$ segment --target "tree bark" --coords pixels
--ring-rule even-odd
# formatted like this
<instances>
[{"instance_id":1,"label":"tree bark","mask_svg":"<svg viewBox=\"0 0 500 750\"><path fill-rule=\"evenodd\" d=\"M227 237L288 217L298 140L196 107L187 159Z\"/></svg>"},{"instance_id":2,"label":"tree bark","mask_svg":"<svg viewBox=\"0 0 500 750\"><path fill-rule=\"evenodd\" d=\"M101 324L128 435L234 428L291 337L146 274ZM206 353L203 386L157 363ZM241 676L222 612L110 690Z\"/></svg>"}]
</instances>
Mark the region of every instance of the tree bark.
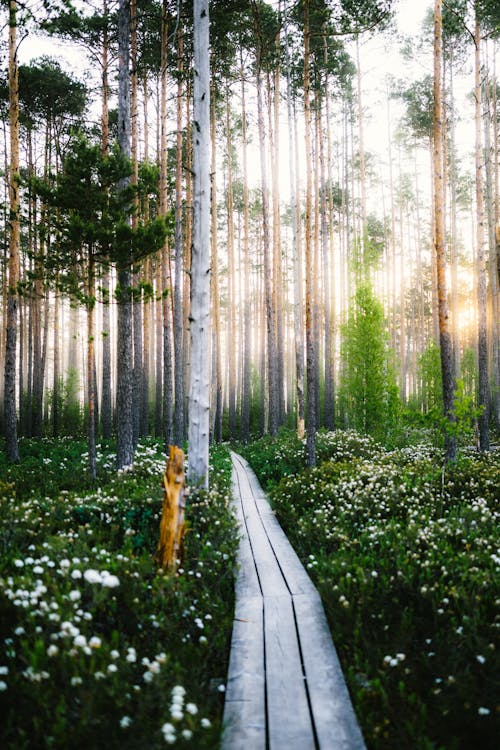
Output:
<instances>
[{"instance_id":1,"label":"tree bark","mask_svg":"<svg viewBox=\"0 0 500 750\"><path fill-rule=\"evenodd\" d=\"M486 293L486 262L484 225L485 221L484 205L482 123L481 59L481 34L480 23L476 3L476 13L474 38L475 48L475 119L476 133L475 156L476 186L476 204L477 280L478 330L478 404L482 411L479 417L479 446L481 451L489 451L489 414L490 410L489 395L488 360Z\"/></svg>"},{"instance_id":2,"label":"tree bark","mask_svg":"<svg viewBox=\"0 0 500 750\"><path fill-rule=\"evenodd\" d=\"M236 439L236 285L234 235L233 176L231 128L230 113L229 90L226 95L226 149L227 171L227 193L226 198L227 220L228 285L228 335L227 339L228 361L228 403L229 433L231 441Z\"/></svg>"},{"instance_id":3,"label":"tree bark","mask_svg":"<svg viewBox=\"0 0 500 750\"><path fill-rule=\"evenodd\" d=\"M295 137L296 124L292 96L290 52L288 40L287 17L285 17L285 46L287 90L287 116L289 151L290 189L292 228L293 256L294 318L295 368L297 427L297 434L299 439L303 439L305 432L304 374L303 312L301 275L301 263L298 202L297 197L296 167L297 141Z\"/></svg>"},{"instance_id":4,"label":"tree bark","mask_svg":"<svg viewBox=\"0 0 500 750\"><path fill-rule=\"evenodd\" d=\"M189 479L191 484L197 484L208 490L208 482L210 383L210 360L207 355L210 345L210 81L209 58L209 0L194 0L193 6L194 20L194 79L193 102L194 108L193 131L193 166L194 178L193 233L191 277L191 373L188 427L189 461Z\"/></svg>"},{"instance_id":5,"label":"tree bark","mask_svg":"<svg viewBox=\"0 0 500 750\"><path fill-rule=\"evenodd\" d=\"M305 7L304 34L304 68L303 72L304 94L306 193L305 218L305 252L306 286L305 314L306 318L306 353L307 399L306 447L307 465L311 467L316 464L316 357L314 327L314 302L313 298L314 286L312 228L312 186L311 163L311 116L310 93L310 39L309 16L309 0L306 0Z\"/></svg>"},{"instance_id":6,"label":"tree bark","mask_svg":"<svg viewBox=\"0 0 500 750\"><path fill-rule=\"evenodd\" d=\"M250 439L250 415L251 381L250 375L251 359L252 335L250 291L249 266L249 201L248 186L247 121L245 80L243 66L242 51L240 55L241 73L241 105L242 127L242 162L243 184L243 244L244 288L243 295L244 317L243 324L244 328L242 388L241 431L241 438L245 443Z\"/></svg>"},{"instance_id":7,"label":"tree bark","mask_svg":"<svg viewBox=\"0 0 500 750\"><path fill-rule=\"evenodd\" d=\"M269 421L268 428L271 435L276 435L278 428L278 401L276 347L275 334L275 320L273 300L271 254L272 250L269 226L269 194L264 116L263 112L262 69L261 59L262 53L262 40L259 38L260 34L257 11L254 17L254 27L256 35L259 39L256 66L257 116L260 160L262 206L262 222L264 269L264 295L266 314L267 342L267 364L269 415Z\"/></svg>"},{"instance_id":8,"label":"tree bark","mask_svg":"<svg viewBox=\"0 0 500 750\"><path fill-rule=\"evenodd\" d=\"M159 279L160 283L162 318L162 347L158 346L157 357L161 357L161 347L163 351L163 366L159 380L163 385L163 400L159 399L157 389L157 413L161 410L162 432L165 442L165 449L172 441L172 415L173 411L172 384L172 330L171 307L171 280L168 238L161 252ZM167 65L168 21L168 5L167 0L163 0L162 13L161 44L160 106L160 189L159 208L160 216L166 217L167 213L167 104L166 99Z\"/></svg>"},{"instance_id":9,"label":"tree bark","mask_svg":"<svg viewBox=\"0 0 500 750\"><path fill-rule=\"evenodd\" d=\"M453 430L455 420L454 405L455 379L453 369L453 353L450 332L445 272L446 268L444 202L444 177L443 152L444 130L442 102L441 68L442 52L442 0L435 0L434 13L434 94L433 139L434 217L434 235L438 304L439 332L444 415L449 425L445 432L445 447L447 460L453 463L456 459L457 443Z\"/></svg>"},{"instance_id":10,"label":"tree bark","mask_svg":"<svg viewBox=\"0 0 500 750\"><path fill-rule=\"evenodd\" d=\"M140 270L137 263L134 263L133 274L133 285L134 289L132 305L133 325L133 444L136 448L140 434L143 379L142 296L140 289ZM130 60L131 64L130 81L131 153L132 170L131 183L137 187L138 181L138 76L137 67L138 61L137 38L137 0L130 0ZM132 225L135 230L138 226L139 214L139 200L137 194L134 194L134 211L132 215Z\"/></svg>"},{"instance_id":11,"label":"tree bark","mask_svg":"<svg viewBox=\"0 0 500 750\"><path fill-rule=\"evenodd\" d=\"M94 261L90 258L88 273L88 291L87 314L87 376L88 398L88 449L89 471L91 479L95 481L97 472L96 467L96 403L95 380L95 361L94 328L95 294Z\"/></svg>"},{"instance_id":12,"label":"tree bark","mask_svg":"<svg viewBox=\"0 0 500 750\"><path fill-rule=\"evenodd\" d=\"M132 464L134 455L133 434L133 379L132 334L131 273L131 258L124 258L118 265L118 288L117 355L116 423L117 441L117 465L118 469ZM130 24L129 5L128 0L120 0L118 22L119 76L118 109L118 137L119 147L123 155L130 159L130 90L129 67Z\"/></svg>"},{"instance_id":13,"label":"tree bark","mask_svg":"<svg viewBox=\"0 0 500 750\"><path fill-rule=\"evenodd\" d=\"M212 340L212 371L213 393L212 399L213 421L212 434L216 442L222 442L223 404L222 381L221 352L220 309L219 288L217 225L217 202L216 197L217 193L216 166L217 162L216 155L216 114L214 102L214 97L211 97L211 138L212 148L211 161L212 178L211 187L212 196L211 207L211 248L212 270L211 276L212 286L213 329Z\"/></svg>"},{"instance_id":14,"label":"tree bark","mask_svg":"<svg viewBox=\"0 0 500 750\"><path fill-rule=\"evenodd\" d=\"M175 257L173 303L174 355L175 370L174 375L175 398L174 409L174 443L181 448L185 436L184 429L184 400L185 396L184 381L184 361L183 340L184 336L183 313L183 234L182 178L183 162L182 112L183 96L182 92L183 82L183 39L182 30L178 30L178 63L177 72L178 76L177 93L176 158L175 187Z\"/></svg>"},{"instance_id":15,"label":"tree bark","mask_svg":"<svg viewBox=\"0 0 500 750\"><path fill-rule=\"evenodd\" d=\"M6 333L4 391L4 426L6 441L6 454L9 462L18 462L20 457L18 449L16 403L16 354L17 334L18 286L20 274L20 226L19 211L20 207L19 190L20 179L19 168L19 88L17 46L17 0L9 0L9 106L10 154L9 183L10 228L9 247L9 262L8 266L9 278Z\"/></svg>"}]
</instances>

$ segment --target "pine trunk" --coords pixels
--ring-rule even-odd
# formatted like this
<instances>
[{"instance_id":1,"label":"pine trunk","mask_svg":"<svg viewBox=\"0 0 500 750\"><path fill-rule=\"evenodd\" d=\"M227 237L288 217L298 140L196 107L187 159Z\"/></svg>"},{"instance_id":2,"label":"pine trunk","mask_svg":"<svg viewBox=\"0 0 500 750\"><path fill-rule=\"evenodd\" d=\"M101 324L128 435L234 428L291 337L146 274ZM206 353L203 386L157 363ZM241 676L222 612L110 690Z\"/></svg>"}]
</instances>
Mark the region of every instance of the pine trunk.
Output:
<instances>
[{"instance_id":1,"label":"pine trunk","mask_svg":"<svg viewBox=\"0 0 500 750\"><path fill-rule=\"evenodd\" d=\"M486 264L484 224L485 220L484 210L483 177L482 110L481 73L481 34L479 18L476 11L475 32L474 36L475 46L475 114L476 136L475 158L476 174L476 208L477 212L476 223L477 232L476 236L477 244L477 293L478 315L478 405L482 409L479 419L479 446L481 451L489 451L489 414L490 410L489 395L488 360L486 296Z\"/></svg>"},{"instance_id":2,"label":"pine trunk","mask_svg":"<svg viewBox=\"0 0 500 750\"><path fill-rule=\"evenodd\" d=\"M285 45L287 89L287 116L289 151L290 189L292 227L293 257L294 319L295 365L297 428L298 439L303 439L305 431L304 376L304 359L303 326L302 322L303 314L301 275L301 262L299 220L299 212L297 196L297 177L296 173L297 151L297 140L295 136L296 127L295 116L292 98L291 73L290 53L288 40L287 19L285 19Z\"/></svg>"},{"instance_id":3,"label":"pine trunk","mask_svg":"<svg viewBox=\"0 0 500 750\"><path fill-rule=\"evenodd\" d=\"M306 0L305 7L304 38L304 69L303 73L304 91L305 147L306 191L305 220L305 252L306 286L305 312L306 322L306 364L307 386L307 409L306 442L307 465L311 467L316 464L316 359L314 327L314 269L312 230L312 185L311 162L311 117L310 94L310 40L309 17L309 0Z\"/></svg>"},{"instance_id":4,"label":"pine trunk","mask_svg":"<svg viewBox=\"0 0 500 750\"><path fill-rule=\"evenodd\" d=\"M9 118L10 142L9 195L10 219L9 255L9 281L7 309L4 392L4 428L6 440L6 458L11 462L19 462L19 452L17 436L16 395L16 354L17 336L18 286L20 274L20 228L19 211L20 207L19 194L20 175L19 170L19 89L17 47L17 0L9 0Z\"/></svg>"},{"instance_id":5,"label":"pine trunk","mask_svg":"<svg viewBox=\"0 0 500 750\"><path fill-rule=\"evenodd\" d=\"M234 235L233 178L231 130L229 95L229 90L226 96L226 150L227 172L227 193L226 197L227 219L228 284L228 334L227 339L228 361L228 401L229 435L231 440L236 440L236 285Z\"/></svg>"},{"instance_id":6,"label":"pine trunk","mask_svg":"<svg viewBox=\"0 0 500 750\"><path fill-rule=\"evenodd\" d=\"M161 296L162 324L162 337L157 339L157 356L160 360L163 352L163 366L158 373L156 408L161 415L161 429L157 434L163 434L166 448L172 441L173 387L172 358L171 280L168 238L161 252L159 262L159 279ZM166 217L167 213L167 108L166 95L167 73L168 17L168 5L167 0L163 0L162 13L161 44L160 108L160 189L159 208L160 216ZM163 387L163 399L159 398L161 391L161 383Z\"/></svg>"},{"instance_id":7,"label":"pine trunk","mask_svg":"<svg viewBox=\"0 0 500 750\"><path fill-rule=\"evenodd\" d=\"M116 416L117 450L117 465L118 469L132 464L134 455L133 434L133 369L132 346L132 308L130 291L132 282L131 273L131 259L127 258L118 265L118 282L117 361ZM118 140L121 153L130 159L130 102L129 57L130 29L129 4L127 0L120 0L118 20L119 80L118 113Z\"/></svg>"},{"instance_id":8,"label":"pine trunk","mask_svg":"<svg viewBox=\"0 0 500 750\"><path fill-rule=\"evenodd\" d=\"M264 301L266 313L267 347L268 410L269 416L268 428L271 435L276 435L278 428L278 405L276 348L275 333L275 320L273 300L271 255L272 251L269 224L269 195L263 103L261 56L261 49L258 53L256 77L257 97L257 114L260 160L262 207L262 225L264 268ZM258 30L258 22L255 18L256 34Z\"/></svg>"},{"instance_id":9,"label":"pine trunk","mask_svg":"<svg viewBox=\"0 0 500 750\"><path fill-rule=\"evenodd\" d=\"M183 95L182 90L183 84L183 38L182 33L180 29L178 39L178 57L177 114L176 149L175 196L175 261L174 276L173 309L174 358L175 368L174 374L175 392L174 415L174 442L178 447L182 447L184 436L184 400L185 396L184 385L184 361L183 340L184 336L183 315L183 203L182 181L183 161L182 113Z\"/></svg>"},{"instance_id":10,"label":"pine trunk","mask_svg":"<svg viewBox=\"0 0 500 750\"><path fill-rule=\"evenodd\" d=\"M212 376L213 388L212 403L213 419L212 432L213 438L217 443L222 441L223 406L222 383L221 348L220 306L219 289L218 253L217 232L217 202L216 197L217 193L216 166L217 162L216 143L216 113L213 95L211 101L211 142L212 146L211 161L212 180L211 187L213 199L211 203L211 229L212 289L213 325L212 344Z\"/></svg>"},{"instance_id":11,"label":"pine trunk","mask_svg":"<svg viewBox=\"0 0 500 750\"><path fill-rule=\"evenodd\" d=\"M444 130L442 100L441 71L442 49L442 0L435 0L434 33L434 92L433 149L434 207L434 237L436 268L439 332L444 414L449 426L445 433L445 447L447 460L451 462L456 460L457 449L456 438L453 433L453 426L455 421L454 408L454 399L455 385L453 367L453 353L449 325L446 279L445 219L444 214L444 176L443 153Z\"/></svg>"},{"instance_id":12,"label":"pine trunk","mask_svg":"<svg viewBox=\"0 0 500 750\"><path fill-rule=\"evenodd\" d=\"M241 432L241 439L246 443L250 437L250 415L251 383L250 375L251 359L252 335L250 290L249 267L249 206L248 183L247 128L246 97L245 82L242 59L240 57L241 67L241 105L242 127L242 161L243 183L243 250L244 282L243 303L244 307L243 316L243 325L244 329L242 387Z\"/></svg>"}]
</instances>

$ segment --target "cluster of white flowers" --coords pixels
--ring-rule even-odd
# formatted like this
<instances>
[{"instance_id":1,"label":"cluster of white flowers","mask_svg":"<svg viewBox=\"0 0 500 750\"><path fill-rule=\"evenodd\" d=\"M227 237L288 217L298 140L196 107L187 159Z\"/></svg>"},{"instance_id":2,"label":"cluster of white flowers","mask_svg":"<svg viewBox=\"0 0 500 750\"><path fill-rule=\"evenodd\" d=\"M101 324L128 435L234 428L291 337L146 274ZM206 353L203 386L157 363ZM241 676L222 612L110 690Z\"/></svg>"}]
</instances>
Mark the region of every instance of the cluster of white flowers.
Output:
<instances>
[{"instance_id":1,"label":"cluster of white flowers","mask_svg":"<svg viewBox=\"0 0 500 750\"><path fill-rule=\"evenodd\" d=\"M394 656L386 655L383 660L383 663L387 666L396 667L402 662L406 659L406 655L400 652Z\"/></svg>"},{"instance_id":2,"label":"cluster of white flowers","mask_svg":"<svg viewBox=\"0 0 500 750\"><path fill-rule=\"evenodd\" d=\"M114 588L120 585L120 581L116 575L111 574L106 570L100 571L93 569L89 569L84 572L83 577L88 583L95 584L100 584L106 588Z\"/></svg>"},{"instance_id":3,"label":"cluster of white flowers","mask_svg":"<svg viewBox=\"0 0 500 750\"><path fill-rule=\"evenodd\" d=\"M191 717L198 716L198 708L196 704L192 702L185 702L186 690L182 685L177 685L172 688L171 694L170 715L170 721L164 723L161 728L164 739L167 744L174 744L177 740L178 735L185 740L190 740L194 734L191 728L193 726ZM207 718L203 716L200 720L200 727L207 729L211 727L211 721ZM180 729L179 725L182 720L186 718L186 714L189 720L188 726Z\"/></svg>"}]
</instances>

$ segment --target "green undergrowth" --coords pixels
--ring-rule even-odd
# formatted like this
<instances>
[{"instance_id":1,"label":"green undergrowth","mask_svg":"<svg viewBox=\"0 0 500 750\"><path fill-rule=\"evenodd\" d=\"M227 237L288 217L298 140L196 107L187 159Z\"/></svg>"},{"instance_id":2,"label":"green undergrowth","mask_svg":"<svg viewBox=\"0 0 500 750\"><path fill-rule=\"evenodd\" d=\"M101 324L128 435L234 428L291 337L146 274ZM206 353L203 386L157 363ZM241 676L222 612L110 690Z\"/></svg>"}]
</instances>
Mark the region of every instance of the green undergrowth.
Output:
<instances>
[{"instance_id":1,"label":"green undergrowth","mask_svg":"<svg viewBox=\"0 0 500 750\"><path fill-rule=\"evenodd\" d=\"M99 447L97 486L91 487L86 472L85 445L71 440L23 441L21 465L9 467L0 463L0 714L0 746L5 749L34 750L41 748L128 748L153 750L170 744L183 748L213 748L218 746L233 613L233 577L238 534L229 505L231 460L225 447L211 451L211 492L190 491L186 511L188 528L184 563L176 578L157 569L154 558L159 532L162 496L161 481L165 461L160 444L149 440L140 445L133 468L116 474L113 454Z\"/></svg>"},{"instance_id":2,"label":"green undergrowth","mask_svg":"<svg viewBox=\"0 0 500 750\"><path fill-rule=\"evenodd\" d=\"M469 750L473 747L490 750L498 747L500 700L498 677L500 670L498 647L499 620L499 541L500 453L485 455L463 451L455 468L443 470L442 455L428 444L389 452L353 432L318 435L319 467L304 471L304 450L295 437L287 435L274 439L267 438L250 445L244 452L262 481L271 487L272 502L282 526L307 567L321 595L360 724L370 750ZM280 470L286 476L278 484Z\"/></svg>"}]
</instances>

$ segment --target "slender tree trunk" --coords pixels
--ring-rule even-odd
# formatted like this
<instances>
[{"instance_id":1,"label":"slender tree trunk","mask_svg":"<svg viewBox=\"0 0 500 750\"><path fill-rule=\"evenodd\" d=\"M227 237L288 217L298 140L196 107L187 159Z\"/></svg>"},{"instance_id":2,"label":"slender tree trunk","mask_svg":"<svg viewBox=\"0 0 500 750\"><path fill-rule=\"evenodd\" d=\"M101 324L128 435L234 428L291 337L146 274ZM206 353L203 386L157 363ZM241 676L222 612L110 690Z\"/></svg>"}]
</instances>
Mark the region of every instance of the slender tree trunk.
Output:
<instances>
[{"instance_id":1,"label":"slender tree trunk","mask_svg":"<svg viewBox=\"0 0 500 750\"><path fill-rule=\"evenodd\" d=\"M213 418L213 437L216 442L222 442L223 404L222 379L220 313L218 252L217 233L217 191L216 166L217 162L216 145L216 121L215 98L211 96L211 142L212 148L211 163L212 178L211 189L212 194L211 209L211 225L212 291L213 323L212 348L212 370L213 392L212 402Z\"/></svg>"},{"instance_id":2,"label":"slender tree trunk","mask_svg":"<svg viewBox=\"0 0 500 750\"><path fill-rule=\"evenodd\" d=\"M157 438L163 436L162 423L162 410L163 398L162 400L163 384L163 316L162 307L163 303L162 292L163 288L161 272L162 268L161 257L163 253L161 252L157 254L155 261L155 289L154 310L155 362L155 380L154 389L155 393L154 400L154 433Z\"/></svg>"},{"instance_id":3,"label":"slender tree trunk","mask_svg":"<svg viewBox=\"0 0 500 750\"><path fill-rule=\"evenodd\" d=\"M320 129L319 147L320 173L320 228L323 283L324 311L324 369L325 373L324 384L324 424L330 430L334 428L333 376L332 329L331 278L331 270L330 266L331 260L330 235L328 228L329 213L328 208L328 190L326 180L324 146L324 142L322 129ZM321 112L319 116L321 125Z\"/></svg>"},{"instance_id":4,"label":"slender tree trunk","mask_svg":"<svg viewBox=\"0 0 500 750\"><path fill-rule=\"evenodd\" d=\"M190 282L191 274L191 252L193 237L193 171L192 156L193 152L192 137L192 130L189 126L186 130L186 141L185 145L186 161L185 165L186 181L186 205L188 209L185 216L185 227L183 279L183 303L182 307L183 327L183 342L182 346L183 354L182 370L183 374L184 404L184 435L187 435L187 428L190 374L190 310L191 288ZM186 122L190 121L192 109L192 87L188 79L186 87Z\"/></svg>"},{"instance_id":5,"label":"slender tree trunk","mask_svg":"<svg viewBox=\"0 0 500 750\"><path fill-rule=\"evenodd\" d=\"M456 170L456 151L454 101L453 72L453 54L450 63L450 114L448 120L450 127L449 179L450 183L450 212L451 216L450 231L451 261L451 293L452 335L455 373L459 371L460 355L458 313L459 308L458 289L458 252L457 219Z\"/></svg>"},{"instance_id":6,"label":"slender tree trunk","mask_svg":"<svg viewBox=\"0 0 500 750\"><path fill-rule=\"evenodd\" d=\"M257 116L259 140L262 204L262 223L264 266L264 294L267 328L267 363L269 414L269 433L276 436L278 428L278 408L276 347L275 334L275 319L273 302L271 252L272 252L269 224L269 195L264 116L263 111L263 93L261 59L262 52L260 40L259 44L256 70L257 106ZM254 15L254 25L256 36L259 37L258 13Z\"/></svg>"},{"instance_id":7,"label":"slender tree trunk","mask_svg":"<svg viewBox=\"0 0 500 750\"><path fill-rule=\"evenodd\" d=\"M243 307L243 324L244 332L243 357L241 427L241 438L245 443L250 439L250 416L251 382L250 374L251 360L252 336L250 289L249 268L249 205L248 182L248 151L246 97L245 80L243 67L242 52L240 52L241 74L241 105L242 127L242 161L243 183L243 262L244 270Z\"/></svg>"},{"instance_id":8,"label":"slender tree trunk","mask_svg":"<svg viewBox=\"0 0 500 750\"><path fill-rule=\"evenodd\" d=\"M162 413L162 432L165 442L165 448L172 442L173 386L172 359L171 280L168 238L161 252L160 269L162 309L162 336L163 362L162 377L158 379L163 383L163 401L157 397L156 409ZM167 73L168 15L168 5L167 0L163 0L162 13L161 44L160 110L160 189L159 208L160 216L166 217L167 213L167 106L166 95ZM160 357L162 348L158 347L157 356Z\"/></svg>"},{"instance_id":9,"label":"slender tree trunk","mask_svg":"<svg viewBox=\"0 0 500 750\"><path fill-rule=\"evenodd\" d=\"M111 340L110 333L111 329L110 312L110 278L109 269L106 269L103 276L101 283L103 290L104 302L102 312L102 355L101 408L101 429L103 439L108 440L111 438L112 428L112 402L111 379Z\"/></svg>"},{"instance_id":10,"label":"slender tree trunk","mask_svg":"<svg viewBox=\"0 0 500 750\"><path fill-rule=\"evenodd\" d=\"M87 306L87 377L88 399L88 436L89 472L92 480L96 480L96 417L95 408L96 404L95 383L95 362L94 329L95 293L94 264L93 260L89 260L88 279L88 296L89 300Z\"/></svg>"},{"instance_id":11,"label":"slender tree trunk","mask_svg":"<svg viewBox=\"0 0 500 750\"><path fill-rule=\"evenodd\" d=\"M210 396L210 361L208 355L210 344L210 81L209 58L209 0L194 0L193 6L194 20L194 82L193 101L194 107L193 130L194 212L191 278L191 372L188 433L189 455L189 479L192 484L199 484L208 490L209 418Z\"/></svg>"},{"instance_id":12,"label":"slender tree trunk","mask_svg":"<svg viewBox=\"0 0 500 750\"><path fill-rule=\"evenodd\" d=\"M497 273L497 258L500 262L500 225L498 229L498 239L496 229L498 222L498 129L496 125L498 121L495 57L493 57L493 72L490 85L486 87L486 116L484 120L485 143L486 191L487 196L489 237L489 261L488 265L490 300L490 340L489 350L490 354L492 387L491 388L491 413L496 427L500 427L500 279ZM493 125L493 139L490 131Z\"/></svg>"},{"instance_id":13,"label":"slender tree trunk","mask_svg":"<svg viewBox=\"0 0 500 750\"><path fill-rule=\"evenodd\" d=\"M19 190L20 179L19 168L19 89L17 47L17 0L10 0L9 5L9 119L10 141L9 195L10 217L9 260L8 268L9 276L6 334L4 392L4 426L6 441L6 458L11 462L19 462L19 452L17 436L16 395L16 356L17 334L18 288L20 273L20 228L19 211L20 207Z\"/></svg>"},{"instance_id":14,"label":"slender tree trunk","mask_svg":"<svg viewBox=\"0 0 500 750\"><path fill-rule=\"evenodd\" d=\"M134 455L133 434L133 373L132 340L131 267L131 258L126 258L118 266L118 288L117 355L116 421L117 441L117 465L119 469L132 464ZM130 95L129 62L130 21L128 0L120 0L118 20L119 84L118 103L118 140L121 153L130 159Z\"/></svg>"},{"instance_id":15,"label":"slender tree trunk","mask_svg":"<svg viewBox=\"0 0 500 750\"><path fill-rule=\"evenodd\" d=\"M442 103L441 69L442 51L442 0L435 0L434 13L434 93L433 160L434 194L434 235L437 281L440 350L443 391L443 400L444 414L450 426L445 435L445 447L447 460L451 462L455 461L457 451L456 438L453 434L452 428L455 421L454 402L455 382L453 368L453 353L450 333L445 272L446 268L445 235L444 202L444 178L443 151L444 129Z\"/></svg>"},{"instance_id":16,"label":"slender tree trunk","mask_svg":"<svg viewBox=\"0 0 500 750\"><path fill-rule=\"evenodd\" d=\"M478 314L478 372L479 376L478 403L482 411L479 417L479 446L481 451L489 451L489 415L490 409L489 396L487 326L486 261L484 227L485 217L484 213L483 172L482 113L481 68L481 34L479 16L476 8L475 32L474 36L475 48L475 113L476 135L475 161L476 171L476 203L477 217L476 221L477 259L477 292Z\"/></svg>"},{"instance_id":17,"label":"slender tree trunk","mask_svg":"<svg viewBox=\"0 0 500 750\"><path fill-rule=\"evenodd\" d=\"M175 392L174 415L174 443L181 448L184 438L184 389L183 312L183 208L182 176L183 164L183 143L182 126L183 96L182 89L184 85L183 78L183 37L182 30L178 30L178 58L177 113L176 146L175 210L175 266L173 307L174 343L174 354L175 370L174 374Z\"/></svg>"},{"instance_id":18,"label":"slender tree trunk","mask_svg":"<svg viewBox=\"0 0 500 750\"><path fill-rule=\"evenodd\" d=\"M56 439L59 435L60 427L60 415L59 411L60 395L59 391L60 379L60 349L59 344L60 332L59 317L60 319L59 304L59 293L57 287L57 273L56 278L54 301L53 339L53 402L52 425L53 434ZM20 384L23 382L20 379Z\"/></svg>"},{"instance_id":19,"label":"slender tree trunk","mask_svg":"<svg viewBox=\"0 0 500 750\"><path fill-rule=\"evenodd\" d=\"M301 262L296 174L297 143L295 136L295 116L292 97L290 56L287 25L287 18L285 18L285 43L287 90L287 114L289 149L290 191L292 227L293 255L294 305L294 330L295 352L296 387L297 431L299 439L303 439L305 432L304 375L303 313L301 275Z\"/></svg>"},{"instance_id":20,"label":"slender tree trunk","mask_svg":"<svg viewBox=\"0 0 500 750\"><path fill-rule=\"evenodd\" d=\"M272 132L274 133L271 154L272 178L273 247L273 280L274 304L276 324L277 391L278 407L278 421L280 425L284 423L285 415L284 382L284 344L285 346L283 323L283 281L280 212L279 178L280 174L280 131L279 114L281 69L277 63L273 75L273 127ZM280 37L278 33L275 44L279 61Z\"/></svg>"},{"instance_id":21,"label":"slender tree trunk","mask_svg":"<svg viewBox=\"0 0 500 750\"><path fill-rule=\"evenodd\" d=\"M228 335L227 339L228 357L228 400L229 434L233 441L236 437L236 285L234 235L233 176L231 127L230 116L229 89L226 96L226 149L227 171L227 193L226 197L227 219L227 243L228 265Z\"/></svg>"},{"instance_id":22,"label":"slender tree trunk","mask_svg":"<svg viewBox=\"0 0 500 750\"><path fill-rule=\"evenodd\" d=\"M101 284L103 291L104 302L102 313L102 369L101 392L101 425L102 437L106 440L111 439L112 427L112 401L111 378L110 295L111 290L109 268L105 267ZM108 153L109 137L109 94L108 71L108 49L109 39L106 25L103 31L102 56L102 99L101 122L101 148L104 156ZM103 16L107 20L108 12L108 0L103 0Z\"/></svg>"},{"instance_id":23,"label":"slender tree trunk","mask_svg":"<svg viewBox=\"0 0 500 750\"><path fill-rule=\"evenodd\" d=\"M309 16L309 0L305 1L304 36L304 69L303 73L304 91L305 147L306 191L305 220L305 247L306 293L305 309L306 321L306 361L307 383L307 415L306 434L307 466L314 466L316 462L316 358L314 328L314 302L313 298L314 290L313 265L312 220L312 186L311 163L311 122L310 89L310 39Z\"/></svg>"},{"instance_id":24,"label":"slender tree trunk","mask_svg":"<svg viewBox=\"0 0 500 750\"><path fill-rule=\"evenodd\" d=\"M143 388L143 356L142 323L142 295L140 291L140 272L138 264L134 264L133 273L133 285L134 289L132 306L133 324L133 444L136 448L140 434L142 394ZM138 183L138 83L137 60L138 55L137 44L137 0L130 0L130 59L131 65L130 80L131 132L131 155L132 169L131 182L136 187ZM139 216L139 203L138 196L134 194L134 211L132 215L132 228L137 229Z\"/></svg>"},{"instance_id":25,"label":"slender tree trunk","mask_svg":"<svg viewBox=\"0 0 500 750\"><path fill-rule=\"evenodd\" d=\"M151 363L152 315L152 300L150 296L144 301L143 316L143 362L142 381L141 406L140 435L145 436L149 434L149 400ZM149 256L144 265L144 279L147 284L152 286L153 282L152 275L152 260Z\"/></svg>"}]
</instances>

